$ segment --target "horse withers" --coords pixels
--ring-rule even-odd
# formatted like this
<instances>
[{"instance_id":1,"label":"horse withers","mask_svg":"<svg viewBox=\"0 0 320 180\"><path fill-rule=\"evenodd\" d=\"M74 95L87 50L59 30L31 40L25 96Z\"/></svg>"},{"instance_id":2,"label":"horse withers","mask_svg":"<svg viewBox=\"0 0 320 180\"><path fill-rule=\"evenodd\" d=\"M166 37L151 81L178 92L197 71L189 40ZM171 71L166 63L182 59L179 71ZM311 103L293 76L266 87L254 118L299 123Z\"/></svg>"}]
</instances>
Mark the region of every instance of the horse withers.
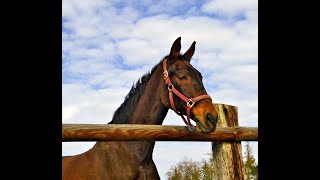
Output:
<instances>
[{"instance_id":1,"label":"horse withers","mask_svg":"<svg viewBox=\"0 0 320 180\"><path fill-rule=\"evenodd\" d=\"M132 88L121 105L114 113L112 120L109 124L148 124L161 125L166 116L169 109L171 109L181 116L184 121L189 127L193 127L190 121L191 118L196 124L196 128L203 133L209 133L215 130L218 117L217 113L213 105L211 97L207 93L203 85L201 73L190 64L190 62L195 50L195 41L191 46L184 54L180 54L181 46L181 38L179 37L174 42L171 48L170 54L166 56L148 73L142 76ZM91 149L81 154L73 156L66 156L62 158L62 180L156 180L160 178L152 157L155 141L98 141ZM187 115L187 120L183 117Z\"/></svg>"}]
</instances>

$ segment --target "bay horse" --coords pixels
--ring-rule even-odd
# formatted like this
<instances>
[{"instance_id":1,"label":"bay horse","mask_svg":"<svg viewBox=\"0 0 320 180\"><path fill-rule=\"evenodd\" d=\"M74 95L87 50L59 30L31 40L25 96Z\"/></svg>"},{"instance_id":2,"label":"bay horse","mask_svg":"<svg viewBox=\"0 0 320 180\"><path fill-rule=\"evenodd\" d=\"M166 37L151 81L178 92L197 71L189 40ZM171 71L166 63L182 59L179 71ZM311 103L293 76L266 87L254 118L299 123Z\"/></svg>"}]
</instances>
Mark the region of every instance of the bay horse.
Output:
<instances>
[{"instance_id":1,"label":"bay horse","mask_svg":"<svg viewBox=\"0 0 320 180\"><path fill-rule=\"evenodd\" d=\"M196 122L196 128L203 133L209 133L215 131L218 116L211 99L207 93L202 82L202 74L189 63L194 53L196 41L194 41L189 49L184 54L180 54L181 46L181 36L173 42L171 49L170 54L166 56L148 73L144 75L134 84L121 105L114 113L112 120L109 124L148 124L161 125L166 116L169 109L173 110L182 117L182 118L189 127L193 127L190 122L190 118ZM62 180L156 180L161 179L159 175L152 157L155 141L98 141L91 149L79 155L62 157ZM187 115L187 120L182 116Z\"/></svg>"}]
</instances>

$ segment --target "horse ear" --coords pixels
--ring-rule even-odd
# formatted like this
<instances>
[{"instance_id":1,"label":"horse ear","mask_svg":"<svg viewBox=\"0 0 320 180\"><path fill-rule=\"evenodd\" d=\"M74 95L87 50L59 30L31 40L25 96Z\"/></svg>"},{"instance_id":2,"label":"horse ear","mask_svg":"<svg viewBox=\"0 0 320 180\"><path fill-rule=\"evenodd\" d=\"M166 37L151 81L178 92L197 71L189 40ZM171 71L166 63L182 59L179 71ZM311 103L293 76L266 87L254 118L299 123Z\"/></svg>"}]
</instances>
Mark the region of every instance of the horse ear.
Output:
<instances>
[{"instance_id":1,"label":"horse ear","mask_svg":"<svg viewBox=\"0 0 320 180\"><path fill-rule=\"evenodd\" d=\"M190 47L184 54L184 56L187 56L189 60L190 61L193 55L195 50L195 46L196 42L194 41Z\"/></svg>"},{"instance_id":2,"label":"horse ear","mask_svg":"<svg viewBox=\"0 0 320 180\"><path fill-rule=\"evenodd\" d=\"M170 56L171 56L175 59L178 57L181 49L181 37L178 37L174 42L171 48Z\"/></svg>"}]
</instances>

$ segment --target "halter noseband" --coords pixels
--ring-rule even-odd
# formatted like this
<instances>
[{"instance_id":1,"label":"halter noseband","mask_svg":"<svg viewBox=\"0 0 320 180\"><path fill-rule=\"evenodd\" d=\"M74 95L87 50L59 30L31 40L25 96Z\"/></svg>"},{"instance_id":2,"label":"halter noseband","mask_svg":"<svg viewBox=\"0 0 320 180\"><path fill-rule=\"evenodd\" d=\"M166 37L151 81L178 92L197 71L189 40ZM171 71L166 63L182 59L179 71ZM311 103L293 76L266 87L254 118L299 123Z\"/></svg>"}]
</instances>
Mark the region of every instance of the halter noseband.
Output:
<instances>
[{"instance_id":1,"label":"halter noseband","mask_svg":"<svg viewBox=\"0 0 320 180\"><path fill-rule=\"evenodd\" d=\"M193 98L189 98L185 96L177 90L171 82L168 74L167 67L167 57L163 62L163 73L165 82L168 86L169 94L170 104L173 110L179 115L180 115L185 124L189 126L189 127L193 126L190 121L190 111L191 109L197 101L199 101L203 99L211 99L211 97L210 96L206 94L198 96ZM181 99L186 102L187 107L186 110L187 120L186 120L181 112L177 111L176 106L175 108L173 97L173 93L179 97Z\"/></svg>"}]
</instances>

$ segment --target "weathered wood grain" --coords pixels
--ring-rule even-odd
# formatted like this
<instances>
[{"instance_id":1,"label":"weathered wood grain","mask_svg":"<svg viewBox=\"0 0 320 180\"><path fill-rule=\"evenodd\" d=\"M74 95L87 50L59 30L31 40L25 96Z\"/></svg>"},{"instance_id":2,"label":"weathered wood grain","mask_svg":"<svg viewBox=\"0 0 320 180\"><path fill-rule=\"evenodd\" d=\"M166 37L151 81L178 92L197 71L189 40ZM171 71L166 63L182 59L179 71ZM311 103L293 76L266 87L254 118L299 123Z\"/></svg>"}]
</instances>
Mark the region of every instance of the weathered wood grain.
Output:
<instances>
[{"instance_id":1,"label":"weathered wood grain","mask_svg":"<svg viewBox=\"0 0 320 180\"><path fill-rule=\"evenodd\" d=\"M245 180L244 165L242 155L241 141L238 140L246 141L253 140L258 140L258 128L250 130L240 128L237 131L237 137L241 139L235 139L239 141L231 142L218 142L216 141L212 142L212 148L213 160L215 167L214 176L216 180ZM214 105L219 116L217 124L217 129L224 128L231 128L239 125L238 120L238 107L224 104L214 104Z\"/></svg>"},{"instance_id":2,"label":"weathered wood grain","mask_svg":"<svg viewBox=\"0 0 320 180\"><path fill-rule=\"evenodd\" d=\"M208 134L204 134L199 131L195 128L194 131L190 131L187 126L178 126L156 125L123 124L107 124L109 125L101 124L62 124L62 141L66 142L75 141L126 141L145 140L168 141L244 141L258 141L258 129L254 127L238 127L218 128L212 133Z\"/></svg>"}]
</instances>

